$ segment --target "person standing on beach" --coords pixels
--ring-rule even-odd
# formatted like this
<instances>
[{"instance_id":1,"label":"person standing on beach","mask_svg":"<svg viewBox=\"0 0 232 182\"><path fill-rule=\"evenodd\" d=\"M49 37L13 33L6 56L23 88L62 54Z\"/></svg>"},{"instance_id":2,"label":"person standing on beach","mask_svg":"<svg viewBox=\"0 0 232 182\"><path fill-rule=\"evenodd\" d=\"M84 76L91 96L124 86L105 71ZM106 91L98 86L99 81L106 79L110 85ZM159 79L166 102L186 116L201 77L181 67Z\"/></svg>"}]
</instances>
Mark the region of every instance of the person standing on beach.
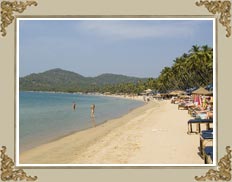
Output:
<instances>
[{"instance_id":1,"label":"person standing on beach","mask_svg":"<svg viewBox=\"0 0 232 182\"><path fill-rule=\"evenodd\" d=\"M92 104L90 108L91 110L91 121L93 125L93 127L96 127L95 118L95 114L94 116L95 110L95 104Z\"/></svg>"}]
</instances>

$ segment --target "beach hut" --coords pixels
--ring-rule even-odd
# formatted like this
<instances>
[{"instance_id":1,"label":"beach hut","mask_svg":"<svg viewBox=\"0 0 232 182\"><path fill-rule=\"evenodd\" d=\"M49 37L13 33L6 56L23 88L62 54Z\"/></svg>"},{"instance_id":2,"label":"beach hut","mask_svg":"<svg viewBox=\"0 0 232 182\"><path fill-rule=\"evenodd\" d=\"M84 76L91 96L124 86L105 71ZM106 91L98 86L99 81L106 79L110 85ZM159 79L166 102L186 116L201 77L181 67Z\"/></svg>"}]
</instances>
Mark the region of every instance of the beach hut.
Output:
<instances>
[{"instance_id":1,"label":"beach hut","mask_svg":"<svg viewBox=\"0 0 232 182\"><path fill-rule=\"evenodd\" d=\"M151 94L152 92L152 90L150 89L148 89L144 91L146 94Z\"/></svg>"},{"instance_id":2,"label":"beach hut","mask_svg":"<svg viewBox=\"0 0 232 182\"><path fill-rule=\"evenodd\" d=\"M213 93L211 92L210 92L204 88L202 87L201 87L196 90L192 92L192 94L197 95L210 95Z\"/></svg>"},{"instance_id":3,"label":"beach hut","mask_svg":"<svg viewBox=\"0 0 232 182\"><path fill-rule=\"evenodd\" d=\"M169 92L168 95L173 96L184 95L187 93L185 91L181 90L176 90Z\"/></svg>"},{"instance_id":4,"label":"beach hut","mask_svg":"<svg viewBox=\"0 0 232 182\"><path fill-rule=\"evenodd\" d=\"M180 95L179 98L182 99L190 99L192 97L188 95Z\"/></svg>"}]
</instances>

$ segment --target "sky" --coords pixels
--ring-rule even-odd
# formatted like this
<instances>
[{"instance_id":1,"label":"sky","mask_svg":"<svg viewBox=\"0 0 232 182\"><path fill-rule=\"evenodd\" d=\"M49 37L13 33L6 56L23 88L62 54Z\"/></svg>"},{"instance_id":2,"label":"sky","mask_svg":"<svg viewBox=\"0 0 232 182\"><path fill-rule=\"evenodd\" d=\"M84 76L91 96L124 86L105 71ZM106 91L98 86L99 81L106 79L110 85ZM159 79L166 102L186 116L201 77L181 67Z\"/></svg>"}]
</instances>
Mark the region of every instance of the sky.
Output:
<instances>
[{"instance_id":1,"label":"sky","mask_svg":"<svg viewBox=\"0 0 232 182\"><path fill-rule=\"evenodd\" d=\"M175 59L190 50L193 45L201 46L206 45L213 47L213 21L197 19L193 20L183 20L179 19L173 20L161 19L151 20L134 19L128 20L122 19L112 20L94 19L88 20L84 19L58 20L49 20L45 19L41 20L22 20L19 21L19 76L22 77L34 73L38 73L57 68L75 72L84 76L89 76L93 77L105 73L109 73L140 77L158 77L162 69L166 66L171 67Z\"/></svg>"}]
</instances>

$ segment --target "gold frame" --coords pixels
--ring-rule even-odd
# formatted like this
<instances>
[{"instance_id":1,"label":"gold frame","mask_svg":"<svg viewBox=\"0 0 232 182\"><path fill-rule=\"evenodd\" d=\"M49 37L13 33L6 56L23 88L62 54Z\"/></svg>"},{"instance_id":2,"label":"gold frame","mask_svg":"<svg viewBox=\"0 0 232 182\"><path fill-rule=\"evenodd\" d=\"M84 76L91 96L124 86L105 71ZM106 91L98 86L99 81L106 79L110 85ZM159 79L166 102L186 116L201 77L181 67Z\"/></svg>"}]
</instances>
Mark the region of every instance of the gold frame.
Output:
<instances>
[{"instance_id":1,"label":"gold frame","mask_svg":"<svg viewBox=\"0 0 232 182\"><path fill-rule=\"evenodd\" d=\"M196 5L199 6L203 6L203 5L207 8L209 12L215 15L217 12L220 16L219 17L219 21L222 25L226 27L226 37L230 37L231 35L231 28L230 24L231 20L230 18L231 16L230 12L231 8L231 2L229 0L221 1L216 1L200 0L200 2L196 2Z\"/></svg>"},{"instance_id":2,"label":"gold frame","mask_svg":"<svg viewBox=\"0 0 232 182\"><path fill-rule=\"evenodd\" d=\"M200 181L208 179L209 180L215 179L216 180L224 180L229 181L231 178L231 173L230 175L231 167L231 151L229 147L227 146L226 148L227 154L220 160L218 164L219 166L219 171L215 170L209 170L206 174L205 176L200 177L196 177L195 179ZM222 8L219 8L221 15L222 16L219 17L223 19L221 23L220 18L219 21L222 25L226 27L227 35L225 36L229 37L231 34L231 30L230 21L229 17L231 16L230 13L230 8L228 12L228 8L227 11L226 15L223 15L223 13ZM2 21L1 28L2 36L6 36L6 32L5 28L12 23L13 19L15 18L10 18L11 21L6 24L4 23L2 11L1 10ZM6 159L10 159L7 155L5 155L6 149L4 146L1 151L1 157L3 162L6 160L3 160L2 156L6 156L9 158ZM23 179L33 180L37 180L34 178L26 175L26 173L21 171L23 175L25 178ZM209 2L207 1L200 1L199 6L201 5L205 5L206 7L206 2ZM14 164L12 159L10 160L9 160L11 164L11 167L14 167ZM1 170L5 169L5 166L4 168L2 164L1 166ZM221 1L216 1L217 3L221 3ZM11 17L13 16L11 12L10 15ZM12 171L13 170L9 168L8 170ZM10 179L8 180L14 180L14 178ZM22 12L18 11L16 11L20 13ZM35 5L33 2L32 5ZM218 177L213 177L213 176L217 176ZM227 171L226 172L226 173L223 172ZM22 180L21 177L20 180ZM23 8L23 10L22 13L24 10ZM174 16L177 17L179 16ZM2 172L1 175L3 174Z\"/></svg>"},{"instance_id":3,"label":"gold frame","mask_svg":"<svg viewBox=\"0 0 232 182\"><path fill-rule=\"evenodd\" d=\"M6 36L7 32L6 31L6 27L7 27L12 23L15 18L13 15L13 12L23 13L25 9L29 6L33 6L31 5L37 6L37 2L35 1L25 1L27 2L19 1L20 2L16 1L12 2L8 1L2 1L1 4L1 28L0 32L2 32L2 35L3 37Z\"/></svg>"},{"instance_id":4,"label":"gold frame","mask_svg":"<svg viewBox=\"0 0 232 182\"><path fill-rule=\"evenodd\" d=\"M232 149L231 151L230 146L227 146L226 149L227 154L222 157L218 163L218 167L217 168L218 170L211 169L204 175L206 176L199 176L201 177L195 176L195 180L200 181L212 180L219 181L217 180L230 181L231 179L231 155Z\"/></svg>"},{"instance_id":5,"label":"gold frame","mask_svg":"<svg viewBox=\"0 0 232 182\"><path fill-rule=\"evenodd\" d=\"M3 181L7 181L11 180L15 181L22 180L31 181L35 181L37 180L37 176L31 177L33 176L28 176L24 170L22 169L15 169L15 165L12 159L7 155L6 154L6 149L8 149L4 146L3 145L1 151L0 149L1 166L1 180Z\"/></svg>"}]
</instances>

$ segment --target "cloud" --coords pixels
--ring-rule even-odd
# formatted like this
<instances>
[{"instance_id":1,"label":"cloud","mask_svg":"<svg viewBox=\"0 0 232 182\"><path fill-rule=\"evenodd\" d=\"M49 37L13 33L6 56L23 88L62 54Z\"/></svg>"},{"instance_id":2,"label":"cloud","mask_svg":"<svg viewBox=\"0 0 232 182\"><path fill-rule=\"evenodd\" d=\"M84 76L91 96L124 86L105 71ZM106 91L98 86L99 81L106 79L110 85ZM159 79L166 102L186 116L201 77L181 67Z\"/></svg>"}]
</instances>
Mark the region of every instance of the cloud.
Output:
<instances>
[{"instance_id":1,"label":"cloud","mask_svg":"<svg viewBox=\"0 0 232 182\"><path fill-rule=\"evenodd\" d=\"M187 37L192 36L198 27L198 24L194 23L191 21L168 21L162 20L164 21L146 20L142 21L142 20L138 21L132 20L133 21L123 20L118 21L116 20L97 20L93 21L89 20L87 21L82 21L78 27L82 31L85 33L91 34L99 36L106 36L114 38L127 39L134 39L149 38L180 37Z\"/></svg>"}]
</instances>

